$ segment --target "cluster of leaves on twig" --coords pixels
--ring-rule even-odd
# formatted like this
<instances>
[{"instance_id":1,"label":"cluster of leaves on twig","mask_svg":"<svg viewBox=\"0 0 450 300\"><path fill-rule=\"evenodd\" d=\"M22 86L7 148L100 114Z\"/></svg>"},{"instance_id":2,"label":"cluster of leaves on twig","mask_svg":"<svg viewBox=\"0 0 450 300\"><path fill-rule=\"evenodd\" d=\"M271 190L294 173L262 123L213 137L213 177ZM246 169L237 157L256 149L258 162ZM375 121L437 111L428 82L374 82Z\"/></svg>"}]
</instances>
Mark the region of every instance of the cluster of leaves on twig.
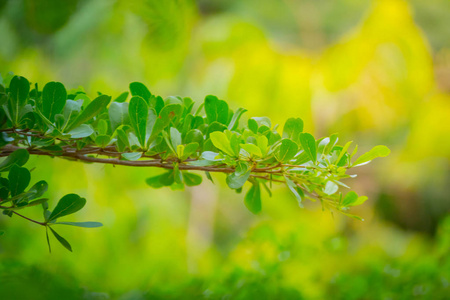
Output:
<instances>
[{"instance_id":1,"label":"cluster of leaves on twig","mask_svg":"<svg viewBox=\"0 0 450 300\"><path fill-rule=\"evenodd\" d=\"M52 231L60 242L67 244L49 225L62 223L54 221L61 216L54 213L60 205L72 205L78 209L84 205L85 200L77 195L66 195L60 202L52 214L48 214L46 200L38 199L44 189L42 182L24 193L29 181L29 171L21 166L29 155L44 155L88 162L144 167L156 167L166 169L165 173L146 179L147 184L154 188L169 187L176 189L202 184L202 176L191 171L203 171L211 181L210 172L226 173L226 182L229 187L240 193L248 181L251 185L244 197L244 203L251 212L258 213L262 210L261 189L271 195L272 183L283 184L291 191L301 207L304 199L319 200L323 208L338 211L350 216L357 217L348 213L349 207L362 204L367 198L352 191L342 194L340 187L349 188L342 180L357 175L347 175L348 170L389 154L389 149L384 146L377 146L355 159L357 147L349 153L350 142L340 146L336 134L318 139L303 131L303 121L299 118L288 118L280 134L268 117L252 117L244 125L241 116L247 111L242 108L233 111L226 102L210 95L197 107L191 98L174 96L165 99L151 93L144 84L137 82L130 83L130 92L124 92L112 101L110 96L100 94L93 100L80 88L67 91L61 82L48 82L41 91L36 83L32 87L26 78L9 75L0 85L0 156L7 157L3 164L11 166L1 170L9 172L8 179L2 178L1 208L8 215L16 214L16 209L41 204L46 212L44 225ZM10 201L9 207L3 205Z\"/></svg>"}]
</instances>

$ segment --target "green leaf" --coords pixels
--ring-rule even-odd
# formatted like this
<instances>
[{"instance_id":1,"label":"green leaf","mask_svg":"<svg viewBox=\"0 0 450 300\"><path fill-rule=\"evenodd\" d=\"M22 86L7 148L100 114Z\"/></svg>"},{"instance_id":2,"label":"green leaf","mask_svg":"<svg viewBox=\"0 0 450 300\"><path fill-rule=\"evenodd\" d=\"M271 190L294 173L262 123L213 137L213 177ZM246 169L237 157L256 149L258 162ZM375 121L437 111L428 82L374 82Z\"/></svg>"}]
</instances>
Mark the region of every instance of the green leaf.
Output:
<instances>
[{"instance_id":1,"label":"green leaf","mask_svg":"<svg viewBox=\"0 0 450 300\"><path fill-rule=\"evenodd\" d=\"M103 226L103 224L99 222L57 222L53 224L56 224L67 225L79 227L90 228L94 228Z\"/></svg>"},{"instance_id":2,"label":"green leaf","mask_svg":"<svg viewBox=\"0 0 450 300\"><path fill-rule=\"evenodd\" d=\"M62 245L68 250L72 252L72 250L71 246L68 241L61 236L55 231L50 227L48 227L51 231L55 237L61 244ZM50 243L49 246L50 248Z\"/></svg>"},{"instance_id":3,"label":"green leaf","mask_svg":"<svg viewBox=\"0 0 450 300\"><path fill-rule=\"evenodd\" d=\"M152 95L148 89L145 85L139 82L132 82L134 83L130 83L129 87L132 95L134 96L138 96L145 100L146 103L149 104L149 100Z\"/></svg>"},{"instance_id":4,"label":"green leaf","mask_svg":"<svg viewBox=\"0 0 450 300\"><path fill-rule=\"evenodd\" d=\"M268 145L268 140L266 136L261 135L257 137L257 144L261 151L263 157L267 155L268 153L269 148Z\"/></svg>"},{"instance_id":5,"label":"green leaf","mask_svg":"<svg viewBox=\"0 0 450 300\"><path fill-rule=\"evenodd\" d=\"M129 103L125 102L121 103L117 102L112 102L109 107L109 116L112 132L114 132L119 125L124 125L129 124Z\"/></svg>"},{"instance_id":6,"label":"green leaf","mask_svg":"<svg viewBox=\"0 0 450 300\"><path fill-rule=\"evenodd\" d=\"M8 176L9 182L9 189L12 197L13 197L22 193L30 183L31 175L28 169L23 167L19 167L18 165L14 164L11 168Z\"/></svg>"},{"instance_id":7,"label":"green leaf","mask_svg":"<svg viewBox=\"0 0 450 300\"><path fill-rule=\"evenodd\" d=\"M167 127L169 126L171 121L175 118L181 115L183 108L181 105L177 104L171 104L163 107L160 112L158 117L157 117L153 127L151 135L149 139L149 142L153 141L157 136L160 133Z\"/></svg>"},{"instance_id":8,"label":"green leaf","mask_svg":"<svg viewBox=\"0 0 450 300\"><path fill-rule=\"evenodd\" d=\"M80 100L75 101L68 99L64 107L63 114L65 120L63 128L64 131L65 129L65 128L69 123L74 116L78 115L81 110L84 101Z\"/></svg>"},{"instance_id":9,"label":"green leaf","mask_svg":"<svg viewBox=\"0 0 450 300\"><path fill-rule=\"evenodd\" d=\"M101 148L103 148L107 146L110 141L110 136L106 135L98 135L95 139L95 144Z\"/></svg>"},{"instance_id":10,"label":"green leaf","mask_svg":"<svg viewBox=\"0 0 450 300\"><path fill-rule=\"evenodd\" d=\"M184 160L188 158L193 154L196 153L197 149L198 149L199 145L198 143L190 143L186 145L185 146L183 153L183 157L182 155L181 159Z\"/></svg>"},{"instance_id":11,"label":"green leaf","mask_svg":"<svg viewBox=\"0 0 450 300\"><path fill-rule=\"evenodd\" d=\"M182 143L181 134L175 127L171 127L170 130L170 140L173 147L176 150L181 144Z\"/></svg>"},{"instance_id":12,"label":"green leaf","mask_svg":"<svg viewBox=\"0 0 450 300\"><path fill-rule=\"evenodd\" d=\"M24 106L26 103L30 88L30 84L26 78L24 77L18 76L14 76L11 81L9 87L11 95L12 100L16 103L18 107Z\"/></svg>"},{"instance_id":13,"label":"green leaf","mask_svg":"<svg viewBox=\"0 0 450 300\"><path fill-rule=\"evenodd\" d=\"M285 138L290 139L297 143L299 143L299 136L301 132L302 134L303 128L303 120L299 118L290 118L286 120L283 130L283 134L282 137Z\"/></svg>"},{"instance_id":14,"label":"green leaf","mask_svg":"<svg viewBox=\"0 0 450 300\"><path fill-rule=\"evenodd\" d=\"M310 159L314 162L316 162L317 156L316 145L314 137L311 134L307 133L300 133L300 142L302 146L302 147L307 154Z\"/></svg>"},{"instance_id":15,"label":"green leaf","mask_svg":"<svg viewBox=\"0 0 450 300\"><path fill-rule=\"evenodd\" d=\"M228 105L225 101L221 100L219 100L216 96L208 95L205 99L205 110L207 118L208 123L210 124L215 121L219 122L225 125L227 124L228 118Z\"/></svg>"},{"instance_id":16,"label":"green leaf","mask_svg":"<svg viewBox=\"0 0 450 300\"><path fill-rule=\"evenodd\" d=\"M210 139L214 146L223 152L231 156L235 156L229 140L226 134L222 132L215 131L210 134Z\"/></svg>"},{"instance_id":17,"label":"green leaf","mask_svg":"<svg viewBox=\"0 0 450 300\"><path fill-rule=\"evenodd\" d=\"M26 207L30 207L45 203L46 202L48 201L48 198L41 198L36 200L35 200L28 203Z\"/></svg>"},{"instance_id":18,"label":"green leaf","mask_svg":"<svg viewBox=\"0 0 450 300\"><path fill-rule=\"evenodd\" d=\"M66 130L69 131L83 124L97 116L103 109L107 107L107 106L111 100L111 97L106 95L101 95L92 101L78 116L73 123L70 124Z\"/></svg>"},{"instance_id":19,"label":"green leaf","mask_svg":"<svg viewBox=\"0 0 450 300\"><path fill-rule=\"evenodd\" d=\"M150 187L155 188L160 188L164 186L160 180L162 175L156 175L158 176L151 177L146 179L146 182Z\"/></svg>"},{"instance_id":20,"label":"green leaf","mask_svg":"<svg viewBox=\"0 0 450 300\"><path fill-rule=\"evenodd\" d=\"M248 179L251 173L251 169L247 164L243 162L239 162L235 172L228 175L226 179L226 182L229 187L233 189L238 189L242 187Z\"/></svg>"},{"instance_id":21,"label":"green leaf","mask_svg":"<svg viewBox=\"0 0 450 300\"><path fill-rule=\"evenodd\" d=\"M267 117L252 117L251 119L255 121L257 124L258 128L264 126L270 129L272 125L270 119Z\"/></svg>"},{"instance_id":22,"label":"green leaf","mask_svg":"<svg viewBox=\"0 0 450 300\"><path fill-rule=\"evenodd\" d=\"M185 139L184 139L186 143L197 143L200 145L202 145L204 141L204 137L201 131L197 129L192 129L186 134Z\"/></svg>"},{"instance_id":23,"label":"green leaf","mask_svg":"<svg viewBox=\"0 0 450 300\"><path fill-rule=\"evenodd\" d=\"M385 157L390 154L390 149L383 145L379 145L374 147L370 150L371 151L365 153L358 158L352 165L353 166L358 166L363 165L370 162L372 160L379 157Z\"/></svg>"},{"instance_id":24,"label":"green leaf","mask_svg":"<svg viewBox=\"0 0 450 300\"><path fill-rule=\"evenodd\" d=\"M75 128L68 132L69 135L74 139L87 137L93 134L94 132L93 128L89 125L87 124L83 124Z\"/></svg>"},{"instance_id":25,"label":"green leaf","mask_svg":"<svg viewBox=\"0 0 450 300\"><path fill-rule=\"evenodd\" d=\"M129 93L130 92L124 92L121 94L115 99L113 101L118 103L122 103L126 101L128 97Z\"/></svg>"},{"instance_id":26,"label":"green leaf","mask_svg":"<svg viewBox=\"0 0 450 300\"><path fill-rule=\"evenodd\" d=\"M253 144L241 144L240 147L246 151L251 155L259 157L262 157L262 153L260 148L257 146Z\"/></svg>"},{"instance_id":27,"label":"green leaf","mask_svg":"<svg viewBox=\"0 0 450 300\"><path fill-rule=\"evenodd\" d=\"M337 192L339 187L338 186L337 184L332 181L328 181L325 186L325 188L323 192L328 195L331 195Z\"/></svg>"},{"instance_id":28,"label":"green leaf","mask_svg":"<svg viewBox=\"0 0 450 300\"><path fill-rule=\"evenodd\" d=\"M67 97L67 93L65 88L63 84L59 82L48 82L44 87L42 94L42 112L46 118L53 122L55 121L55 115L61 113L66 103Z\"/></svg>"},{"instance_id":29,"label":"green leaf","mask_svg":"<svg viewBox=\"0 0 450 300\"><path fill-rule=\"evenodd\" d=\"M302 199L304 196L304 194L302 190L290 179L286 176L285 177L286 183L288 187L291 192L295 197L297 200L300 207L303 207L302 200Z\"/></svg>"},{"instance_id":30,"label":"green leaf","mask_svg":"<svg viewBox=\"0 0 450 300\"><path fill-rule=\"evenodd\" d=\"M26 105L29 92L30 88L30 85L28 81L25 77L15 76L11 80L9 88L10 90L10 101L9 105L11 114L12 114L13 124L17 124L19 120L20 108Z\"/></svg>"},{"instance_id":31,"label":"green leaf","mask_svg":"<svg viewBox=\"0 0 450 300\"><path fill-rule=\"evenodd\" d=\"M48 187L48 185L46 181L42 180L33 185L28 191L28 193L30 193L33 199L41 196L47 191Z\"/></svg>"},{"instance_id":32,"label":"green leaf","mask_svg":"<svg viewBox=\"0 0 450 300\"><path fill-rule=\"evenodd\" d=\"M279 161L285 163L290 161L297 154L298 148L297 144L291 140L287 139L283 139L281 142L281 145L278 152L276 156L278 160Z\"/></svg>"},{"instance_id":33,"label":"green leaf","mask_svg":"<svg viewBox=\"0 0 450 300\"><path fill-rule=\"evenodd\" d=\"M12 166L12 165L17 164L18 166L22 166L27 162L29 158L29 154L27 150L23 149L17 149L12 153L4 160L0 163L0 172L5 172L9 170Z\"/></svg>"},{"instance_id":34,"label":"green leaf","mask_svg":"<svg viewBox=\"0 0 450 300\"><path fill-rule=\"evenodd\" d=\"M246 194L244 200L244 202L249 211L253 213L254 214L256 214L260 212L262 208L261 197L260 187L259 183L257 183L252 185L252 186Z\"/></svg>"},{"instance_id":35,"label":"green leaf","mask_svg":"<svg viewBox=\"0 0 450 300\"><path fill-rule=\"evenodd\" d=\"M189 186L196 186L201 184L202 182L202 177L199 175L193 173L183 172L182 175L183 175L183 179L186 185Z\"/></svg>"},{"instance_id":36,"label":"green leaf","mask_svg":"<svg viewBox=\"0 0 450 300\"><path fill-rule=\"evenodd\" d=\"M334 146L335 146L338 141L338 137L337 134L332 134L329 139L329 141L326 146L325 146L323 150L323 154L328 155L331 151Z\"/></svg>"},{"instance_id":37,"label":"green leaf","mask_svg":"<svg viewBox=\"0 0 450 300\"><path fill-rule=\"evenodd\" d=\"M84 207L86 203L86 199L80 197L79 195L75 194L67 194L60 199L57 205L53 211L50 215L47 221L48 222L55 220L58 218L71 214L72 214L78 211Z\"/></svg>"},{"instance_id":38,"label":"green leaf","mask_svg":"<svg viewBox=\"0 0 450 300\"><path fill-rule=\"evenodd\" d=\"M353 191L351 191L347 193L343 200L341 204L343 206L351 206L358 198L358 194Z\"/></svg>"},{"instance_id":39,"label":"green leaf","mask_svg":"<svg viewBox=\"0 0 450 300\"><path fill-rule=\"evenodd\" d=\"M171 186L175 181L174 172L173 170L169 170L168 172L161 174L159 179L160 183L164 186ZM149 183L148 181L147 183Z\"/></svg>"},{"instance_id":40,"label":"green leaf","mask_svg":"<svg viewBox=\"0 0 450 300\"><path fill-rule=\"evenodd\" d=\"M46 238L49 250L49 253L51 253L51 248L50 241L48 233L48 228L50 227L46 226L45 229L46 227Z\"/></svg>"},{"instance_id":41,"label":"green leaf","mask_svg":"<svg viewBox=\"0 0 450 300\"><path fill-rule=\"evenodd\" d=\"M363 204L364 202L368 200L368 197L366 196L359 196L355 201L349 204L346 205L349 206L355 206Z\"/></svg>"},{"instance_id":42,"label":"green leaf","mask_svg":"<svg viewBox=\"0 0 450 300\"><path fill-rule=\"evenodd\" d=\"M347 152L348 149L352 142L353 141L350 141L346 143L342 149L337 159L336 160L336 164L339 165L341 164L339 164L342 158Z\"/></svg>"},{"instance_id":43,"label":"green leaf","mask_svg":"<svg viewBox=\"0 0 450 300\"><path fill-rule=\"evenodd\" d=\"M130 101L129 109L130 123L133 128L141 146L143 149L146 145L146 135L147 123L148 113L149 109L147 104L144 99L138 96L133 96Z\"/></svg>"},{"instance_id":44,"label":"green leaf","mask_svg":"<svg viewBox=\"0 0 450 300\"><path fill-rule=\"evenodd\" d=\"M239 125L239 121L243 113L247 112L247 110L243 108L238 108L234 113L228 126L228 130L235 130L238 126Z\"/></svg>"},{"instance_id":45,"label":"green leaf","mask_svg":"<svg viewBox=\"0 0 450 300\"><path fill-rule=\"evenodd\" d=\"M124 159L130 161L135 161L141 158L142 154L141 152L131 152L129 153L122 153L121 156Z\"/></svg>"},{"instance_id":46,"label":"green leaf","mask_svg":"<svg viewBox=\"0 0 450 300\"><path fill-rule=\"evenodd\" d=\"M206 135L208 138L210 134L217 131L218 132L223 132L227 129L226 125L223 124L216 121L213 122L207 126Z\"/></svg>"}]
</instances>

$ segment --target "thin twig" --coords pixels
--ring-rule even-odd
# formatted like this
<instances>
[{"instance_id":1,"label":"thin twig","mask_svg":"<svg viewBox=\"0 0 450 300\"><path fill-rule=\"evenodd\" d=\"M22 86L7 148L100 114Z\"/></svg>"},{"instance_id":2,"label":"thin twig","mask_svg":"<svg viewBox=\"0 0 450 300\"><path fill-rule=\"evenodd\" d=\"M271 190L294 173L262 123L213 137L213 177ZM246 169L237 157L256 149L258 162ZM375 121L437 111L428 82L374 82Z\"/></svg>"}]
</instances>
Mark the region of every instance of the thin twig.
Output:
<instances>
[{"instance_id":1,"label":"thin twig","mask_svg":"<svg viewBox=\"0 0 450 300\"><path fill-rule=\"evenodd\" d=\"M46 224L41 222L39 222L24 216L14 211L12 211L12 213L18 215L18 216L23 218L34 223L38 224L42 226L46 226Z\"/></svg>"}]
</instances>

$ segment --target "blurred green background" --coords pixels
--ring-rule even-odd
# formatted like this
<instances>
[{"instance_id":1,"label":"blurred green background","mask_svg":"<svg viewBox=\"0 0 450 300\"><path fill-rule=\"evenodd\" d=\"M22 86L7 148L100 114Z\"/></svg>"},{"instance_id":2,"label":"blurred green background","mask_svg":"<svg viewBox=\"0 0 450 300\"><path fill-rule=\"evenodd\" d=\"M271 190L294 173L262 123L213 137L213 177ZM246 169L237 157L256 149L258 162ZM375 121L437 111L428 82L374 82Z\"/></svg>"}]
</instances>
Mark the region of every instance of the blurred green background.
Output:
<instances>
[{"instance_id":1,"label":"blurred green background","mask_svg":"<svg viewBox=\"0 0 450 300\"><path fill-rule=\"evenodd\" d=\"M281 1L235 0L199 1L167 0L0 0L0 74L11 71L43 86L47 81L61 81L70 89L81 85L92 97L98 91L117 97L133 81L144 82L155 94L189 96L200 103L206 95L213 94L228 101L233 108L246 107L248 117L267 116L281 125L289 117L301 117L305 122L305 129L319 137L338 132L342 141L354 140L363 151L382 143L391 148L393 154L358 169L358 179L348 182L360 194L369 195L370 201L353 211L364 218L364 222L321 211L320 204L312 203L301 210L284 188L276 188L273 197L263 199L263 213L255 217L244 208L243 195L235 194L224 186L224 176L215 175L215 185L206 180L201 186L183 191L154 190L145 185L145 179L159 170L83 164L48 158L33 159L27 166L37 168L32 174L33 183L43 178L50 183L49 195L54 204L64 194L75 192L88 199L87 207L72 221L102 221L105 227L94 229L60 228L61 233L72 242L74 253L70 253L55 243L52 255L48 253L43 229L19 219L0 216L0 228L7 231L0 239L0 299L385 299L448 299L450 292L450 121L450 0L411 1L391 0L285 0ZM42 218L37 207L28 216Z\"/></svg>"}]
</instances>

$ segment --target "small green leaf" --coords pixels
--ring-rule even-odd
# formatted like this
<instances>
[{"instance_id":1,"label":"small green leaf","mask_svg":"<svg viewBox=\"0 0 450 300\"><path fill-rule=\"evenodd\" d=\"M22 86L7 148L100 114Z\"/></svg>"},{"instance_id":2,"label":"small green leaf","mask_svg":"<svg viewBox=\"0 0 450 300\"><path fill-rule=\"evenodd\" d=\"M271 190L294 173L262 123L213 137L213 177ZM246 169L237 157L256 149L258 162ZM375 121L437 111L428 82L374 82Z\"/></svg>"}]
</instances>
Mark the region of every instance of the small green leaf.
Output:
<instances>
[{"instance_id":1,"label":"small green leaf","mask_svg":"<svg viewBox=\"0 0 450 300\"><path fill-rule=\"evenodd\" d=\"M121 156L124 159L130 161L135 161L141 158L142 157L142 153L140 152L132 152L128 153L122 153Z\"/></svg>"},{"instance_id":2,"label":"small green leaf","mask_svg":"<svg viewBox=\"0 0 450 300\"><path fill-rule=\"evenodd\" d=\"M99 222L57 222L53 224L56 224L67 225L79 227L90 228L94 228L103 226L103 224Z\"/></svg>"},{"instance_id":3,"label":"small green leaf","mask_svg":"<svg viewBox=\"0 0 450 300\"><path fill-rule=\"evenodd\" d=\"M364 202L368 200L368 197L366 196L359 196L353 203L346 205L349 206L355 206L363 204Z\"/></svg>"},{"instance_id":4,"label":"small green leaf","mask_svg":"<svg viewBox=\"0 0 450 300\"><path fill-rule=\"evenodd\" d=\"M19 124L19 118L21 107L26 105L29 92L30 88L30 84L26 78L17 76L14 76L11 81L9 86L10 92L10 100L8 104L9 108L9 112L11 113L10 117L13 125Z\"/></svg>"},{"instance_id":5,"label":"small green leaf","mask_svg":"<svg viewBox=\"0 0 450 300\"><path fill-rule=\"evenodd\" d=\"M227 124L228 118L228 105L225 101L221 100L219 100L216 96L208 95L205 99L205 110L207 118L208 123L210 124L215 121L216 121L225 125Z\"/></svg>"},{"instance_id":6,"label":"small green leaf","mask_svg":"<svg viewBox=\"0 0 450 300\"><path fill-rule=\"evenodd\" d=\"M187 186L196 186L201 184L202 182L202 177L199 175L193 173L183 172L183 177L184 181Z\"/></svg>"},{"instance_id":7,"label":"small green leaf","mask_svg":"<svg viewBox=\"0 0 450 300\"><path fill-rule=\"evenodd\" d=\"M9 189L12 197L13 197L22 193L26 188L29 184L31 177L31 175L28 169L23 167L19 167L18 165L14 164L11 168L8 176L9 182Z\"/></svg>"},{"instance_id":8,"label":"small green leaf","mask_svg":"<svg viewBox=\"0 0 450 300\"><path fill-rule=\"evenodd\" d=\"M253 144L241 144L240 147L246 151L251 155L259 157L262 157L262 153L261 149L257 146Z\"/></svg>"},{"instance_id":9,"label":"small green leaf","mask_svg":"<svg viewBox=\"0 0 450 300\"><path fill-rule=\"evenodd\" d=\"M30 84L26 78L24 77L18 76L14 76L11 81L9 87L11 95L11 98L16 107L21 107L25 105L29 92L30 88ZM18 112L18 110L15 111Z\"/></svg>"},{"instance_id":10,"label":"small green leaf","mask_svg":"<svg viewBox=\"0 0 450 300\"><path fill-rule=\"evenodd\" d=\"M350 141L346 143L342 149L337 159L336 160L336 164L339 165L341 164L339 164L342 158L347 152L348 149L352 142L353 141Z\"/></svg>"},{"instance_id":11,"label":"small green leaf","mask_svg":"<svg viewBox=\"0 0 450 300\"><path fill-rule=\"evenodd\" d=\"M198 149L199 145L198 143L190 143L186 145L185 146L183 153L183 157L182 155L181 159L184 160L188 158L195 153L196 153L197 149Z\"/></svg>"},{"instance_id":12,"label":"small green leaf","mask_svg":"<svg viewBox=\"0 0 450 300\"><path fill-rule=\"evenodd\" d=\"M112 132L114 132L119 125L124 125L129 124L129 103L125 102L121 103L117 102L112 102L109 107L109 116Z\"/></svg>"},{"instance_id":13,"label":"small green leaf","mask_svg":"<svg viewBox=\"0 0 450 300\"><path fill-rule=\"evenodd\" d=\"M234 113L228 126L228 130L234 130L238 127L239 123L239 121L243 113L247 112L247 110L242 108L238 108Z\"/></svg>"},{"instance_id":14,"label":"small green leaf","mask_svg":"<svg viewBox=\"0 0 450 300\"><path fill-rule=\"evenodd\" d=\"M283 138L291 139L292 140L297 143L299 143L299 136L300 134L303 130L303 120L299 118L290 118L286 120L283 130Z\"/></svg>"},{"instance_id":15,"label":"small green leaf","mask_svg":"<svg viewBox=\"0 0 450 300\"><path fill-rule=\"evenodd\" d=\"M71 137L71 138L75 139L87 137L93 134L94 132L93 128L89 125L87 124L83 124L75 128L68 132L68 133Z\"/></svg>"},{"instance_id":16,"label":"small green leaf","mask_svg":"<svg viewBox=\"0 0 450 300\"><path fill-rule=\"evenodd\" d=\"M302 200L302 199L304 196L304 194L302 190L290 179L286 176L285 177L286 183L288 187L291 192L295 197L297 200L300 207L303 207Z\"/></svg>"},{"instance_id":17,"label":"small green leaf","mask_svg":"<svg viewBox=\"0 0 450 300\"><path fill-rule=\"evenodd\" d=\"M171 186L175 181L174 172L173 170L169 170L168 172L161 174L159 179L160 183L164 186Z\"/></svg>"},{"instance_id":18,"label":"small green leaf","mask_svg":"<svg viewBox=\"0 0 450 300\"><path fill-rule=\"evenodd\" d=\"M161 182L161 175L156 175L158 176L151 177L146 179L146 183L151 187L154 188L160 188L164 186Z\"/></svg>"},{"instance_id":19,"label":"small green leaf","mask_svg":"<svg viewBox=\"0 0 450 300\"><path fill-rule=\"evenodd\" d=\"M149 100L152 95L148 89L145 85L139 82L132 82L134 83L130 83L129 87L132 95L134 96L138 96L145 100L146 103L149 104Z\"/></svg>"},{"instance_id":20,"label":"small green leaf","mask_svg":"<svg viewBox=\"0 0 450 300\"><path fill-rule=\"evenodd\" d=\"M47 202L48 200L48 198L42 198L40 199L39 199L29 202L26 207L30 207L42 204Z\"/></svg>"},{"instance_id":21,"label":"small green leaf","mask_svg":"<svg viewBox=\"0 0 450 300\"><path fill-rule=\"evenodd\" d=\"M235 156L229 140L226 134L222 132L219 132L215 131L210 134L210 139L214 146L223 152L231 156Z\"/></svg>"},{"instance_id":22,"label":"small green leaf","mask_svg":"<svg viewBox=\"0 0 450 300\"><path fill-rule=\"evenodd\" d=\"M61 236L55 231L50 227L48 227L51 231L55 237L61 244L62 245L68 250L72 252L72 250L71 246L68 241Z\"/></svg>"},{"instance_id":23,"label":"small green leaf","mask_svg":"<svg viewBox=\"0 0 450 300\"><path fill-rule=\"evenodd\" d=\"M72 119L73 118L77 116L80 112L83 104L83 100L78 100L76 101L68 99L70 100L67 100L63 110L64 122L63 130L65 131L65 127L69 124Z\"/></svg>"},{"instance_id":24,"label":"small green leaf","mask_svg":"<svg viewBox=\"0 0 450 300\"><path fill-rule=\"evenodd\" d=\"M343 206L351 206L358 198L358 194L353 191L351 191L347 193L343 200L341 204Z\"/></svg>"},{"instance_id":25,"label":"small green leaf","mask_svg":"<svg viewBox=\"0 0 450 300\"><path fill-rule=\"evenodd\" d=\"M46 118L53 122L55 121L55 115L61 113L66 103L67 97L67 93L65 88L63 84L59 82L48 82L44 87L42 94L42 112Z\"/></svg>"},{"instance_id":26,"label":"small green leaf","mask_svg":"<svg viewBox=\"0 0 450 300\"><path fill-rule=\"evenodd\" d=\"M332 134L329 139L329 141L326 146L325 146L323 150L323 154L328 155L331 151L334 146L335 146L339 139L338 138L337 134Z\"/></svg>"},{"instance_id":27,"label":"small green leaf","mask_svg":"<svg viewBox=\"0 0 450 300\"><path fill-rule=\"evenodd\" d=\"M138 96L133 96L130 101L129 108L129 116L131 125L133 128L141 146L143 149L146 145L146 135L147 123L148 113L149 109L147 104L144 99Z\"/></svg>"},{"instance_id":28,"label":"small green leaf","mask_svg":"<svg viewBox=\"0 0 450 300\"><path fill-rule=\"evenodd\" d=\"M339 187L338 186L337 184L332 181L328 181L325 186L325 188L323 192L328 195L331 195L337 192Z\"/></svg>"},{"instance_id":29,"label":"small green leaf","mask_svg":"<svg viewBox=\"0 0 450 300\"><path fill-rule=\"evenodd\" d=\"M215 121L211 123L207 126L206 135L208 137L209 137L211 133L216 132L223 132L227 129L226 125L223 124L217 121Z\"/></svg>"},{"instance_id":30,"label":"small green leaf","mask_svg":"<svg viewBox=\"0 0 450 300\"><path fill-rule=\"evenodd\" d=\"M27 162L29 158L29 154L27 150L23 149L17 149L12 153L4 160L0 163L0 172L4 172L8 171L11 167L12 165L17 164L18 166L22 166Z\"/></svg>"},{"instance_id":31,"label":"small green leaf","mask_svg":"<svg viewBox=\"0 0 450 300\"><path fill-rule=\"evenodd\" d=\"M79 195L75 194L67 194L60 199L57 205L53 211L50 215L47 221L52 221L64 216L75 213L84 207L86 203L86 199L80 197Z\"/></svg>"},{"instance_id":32,"label":"small green leaf","mask_svg":"<svg viewBox=\"0 0 450 300\"><path fill-rule=\"evenodd\" d=\"M302 146L302 147L307 154L310 159L314 162L316 162L317 156L315 139L314 138L311 134L307 133L300 133L300 142Z\"/></svg>"},{"instance_id":33,"label":"small green leaf","mask_svg":"<svg viewBox=\"0 0 450 300\"><path fill-rule=\"evenodd\" d=\"M48 228L50 227L46 226L46 238L49 250L49 253L51 253L51 248L50 241L48 233Z\"/></svg>"},{"instance_id":34,"label":"small green leaf","mask_svg":"<svg viewBox=\"0 0 450 300\"><path fill-rule=\"evenodd\" d=\"M253 213L254 214L256 214L260 212L262 208L261 197L260 187L259 183L256 183L252 185L252 186L246 194L244 200L244 202L249 211Z\"/></svg>"},{"instance_id":35,"label":"small green leaf","mask_svg":"<svg viewBox=\"0 0 450 300\"><path fill-rule=\"evenodd\" d=\"M368 152L365 153L358 158L352 165L353 166L358 166L363 165L370 162L372 160L379 157L385 157L390 154L390 149L383 145L378 145L373 148Z\"/></svg>"},{"instance_id":36,"label":"small green leaf","mask_svg":"<svg viewBox=\"0 0 450 300\"><path fill-rule=\"evenodd\" d=\"M233 189L238 189L242 187L248 179L251 173L251 169L248 165L248 164L243 162L239 162L235 172L228 175L226 179L226 182L229 187Z\"/></svg>"},{"instance_id":37,"label":"small green leaf","mask_svg":"<svg viewBox=\"0 0 450 300\"><path fill-rule=\"evenodd\" d=\"M128 97L129 93L130 92L124 92L121 94L115 99L113 101L118 103L122 103L126 101Z\"/></svg>"},{"instance_id":38,"label":"small green leaf","mask_svg":"<svg viewBox=\"0 0 450 300\"><path fill-rule=\"evenodd\" d=\"M268 145L268 140L266 136L261 135L257 137L257 144L261 151L263 157L267 155L268 153L269 148Z\"/></svg>"},{"instance_id":39,"label":"small green leaf","mask_svg":"<svg viewBox=\"0 0 450 300\"><path fill-rule=\"evenodd\" d=\"M186 134L185 139L184 139L186 143L197 143L200 145L202 145L204 141L204 137L201 131L197 129L192 129Z\"/></svg>"},{"instance_id":40,"label":"small green leaf","mask_svg":"<svg viewBox=\"0 0 450 300\"><path fill-rule=\"evenodd\" d=\"M153 127L152 130L151 135L148 142L152 142L155 138L156 140L157 135L162 132L165 128L169 126L172 120L173 120L181 114L183 110L182 106L178 104L171 104L163 107L160 112L158 117L157 117Z\"/></svg>"},{"instance_id":41,"label":"small green leaf","mask_svg":"<svg viewBox=\"0 0 450 300\"><path fill-rule=\"evenodd\" d=\"M42 180L32 186L28 191L28 193L31 193L32 197L35 198L42 196L47 190L48 189L48 185L46 181Z\"/></svg>"},{"instance_id":42,"label":"small green leaf","mask_svg":"<svg viewBox=\"0 0 450 300\"><path fill-rule=\"evenodd\" d=\"M101 148L103 148L107 146L110 141L110 136L106 135L98 135L95 139L95 144Z\"/></svg>"},{"instance_id":43,"label":"small green leaf","mask_svg":"<svg viewBox=\"0 0 450 300\"><path fill-rule=\"evenodd\" d=\"M276 156L278 160L279 161L285 163L290 161L297 154L298 148L297 144L291 140L287 139L283 139L281 142L281 147L280 145L279 151Z\"/></svg>"},{"instance_id":44,"label":"small green leaf","mask_svg":"<svg viewBox=\"0 0 450 300\"><path fill-rule=\"evenodd\" d=\"M181 144L182 143L181 134L175 127L171 127L170 130L170 140L173 147L176 150Z\"/></svg>"},{"instance_id":45,"label":"small green leaf","mask_svg":"<svg viewBox=\"0 0 450 300\"><path fill-rule=\"evenodd\" d=\"M107 107L107 106L111 100L111 97L106 95L100 95L100 96L93 100L77 117L68 127L66 130L69 131L83 124L97 116L103 109Z\"/></svg>"}]
</instances>

